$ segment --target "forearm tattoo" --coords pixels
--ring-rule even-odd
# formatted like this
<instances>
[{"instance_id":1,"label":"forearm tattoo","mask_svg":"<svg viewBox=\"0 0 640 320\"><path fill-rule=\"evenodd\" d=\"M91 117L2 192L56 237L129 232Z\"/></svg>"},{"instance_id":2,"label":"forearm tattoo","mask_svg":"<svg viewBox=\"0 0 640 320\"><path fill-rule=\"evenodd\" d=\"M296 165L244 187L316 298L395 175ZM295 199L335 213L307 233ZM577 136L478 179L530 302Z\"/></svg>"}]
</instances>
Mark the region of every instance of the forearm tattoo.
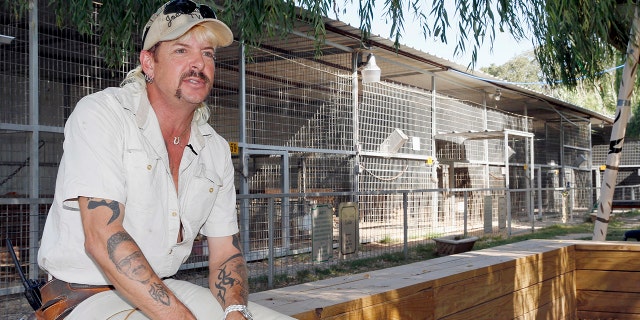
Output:
<instances>
[{"instance_id":1,"label":"forearm tattoo","mask_svg":"<svg viewBox=\"0 0 640 320\"><path fill-rule=\"evenodd\" d=\"M104 206L112 210L112 215L110 219L106 224L110 224L114 221L119 217L121 212L120 211L119 202L115 201L112 201L108 202L105 200L97 201L93 199L95 198L88 198L88 208L90 209L94 209L99 207Z\"/></svg>"},{"instance_id":2,"label":"forearm tattoo","mask_svg":"<svg viewBox=\"0 0 640 320\"><path fill-rule=\"evenodd\" d=\"M220 302L222 302L222 305L226 305L227 291L235 286L240 286L240 292L242 299L246 301L248 294L247 271L245 263L241 251L240 253L234 254L221 264L215 284L216 289L218 289L217 297ZM240 251L240 242L239 235L237 234L233 236L233 246L237 248Z\"/></svg>"},{"instance_id":3,"label":"forearm tattoo","mask_svg":"<svg viewBox=\"0 0 640 320\"><path fill-rule=\"evenodd\" d=\"M218 280L215 285L218 290L218 298L226 305L226 299L227 287L232 288L238 281L229 274L226 269L226 264L221 270L220 268L217 279Z\"/></svg>"},{"instance_id":4,"label":"forearm tattoo","mask_svg":"<svg viewBox=\"0 0 640 320\"><path fill-rule=\"evenodd\" d=\"M165 305L170 305L170 299L168 293L166 289L162 284L158 283L155 283L150 286L149 292L152 298L157 301Z\"/></svg>"},{"instance_id":5,"label":"forearm tattoo","mask_svg":"<svg viewBox=\"0 0 640 320\"><path fill-rule=\"evenodd\" d=\"M153 276L153 272L147 262L144 256L137 246L133 238L125 231L114 233L107 241L107 249L110 260L115 264L117 270L129 278L144 284L149 284ZM170 305L170 298L166 288L160 283L151 283L148 291L151 297L156 301L166 305Z\"/></svg>"}]
</instances>

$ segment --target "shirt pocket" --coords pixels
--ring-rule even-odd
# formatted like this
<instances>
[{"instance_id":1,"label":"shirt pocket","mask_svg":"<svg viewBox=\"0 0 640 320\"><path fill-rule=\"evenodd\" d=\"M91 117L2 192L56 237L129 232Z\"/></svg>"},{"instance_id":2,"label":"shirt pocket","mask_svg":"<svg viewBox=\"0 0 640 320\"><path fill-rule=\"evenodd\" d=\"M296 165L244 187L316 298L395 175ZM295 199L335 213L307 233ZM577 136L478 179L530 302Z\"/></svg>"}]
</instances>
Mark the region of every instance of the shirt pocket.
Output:
<instances>
[{"instance_id":1,"label":"shirt pocket","mask_svg":"<svg viewBox=\"0 0 640 320\"><path fill-rule=\"evenodd\" d=\"M185 194L185 213L189 214L191 228L196 234L212 213L216 202L219 191L223 186L221 177L214 171L206 169L204 165L201 165L198 171L194 174L193 178L187 187L187 191ZM195 237L195 234L189 236Z\"/></svg>"},{"instance_id":2,"label":"shirt pocket","mask_svg":"<svg viewBox=\"0 0 640 320\"><path fill-rule=\"evenodd\" d=\"M152 156L142 149L129 149L124 154L124 170L127 199L125 205L127 213L139 212L142 213L150 213L158 210L158 200L166 198L166 186L162 185L163 167L160 158Z\"/></svg>"}]
</instances>

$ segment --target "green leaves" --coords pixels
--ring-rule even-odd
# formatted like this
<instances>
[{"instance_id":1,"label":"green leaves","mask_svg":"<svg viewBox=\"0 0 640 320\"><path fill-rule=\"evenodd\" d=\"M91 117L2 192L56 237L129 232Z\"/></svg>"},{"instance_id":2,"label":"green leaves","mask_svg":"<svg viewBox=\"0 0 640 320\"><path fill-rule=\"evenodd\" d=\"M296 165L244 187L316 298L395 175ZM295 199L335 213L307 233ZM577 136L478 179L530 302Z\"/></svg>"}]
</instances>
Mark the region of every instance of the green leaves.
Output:
<instances>
[{"instance_id":1,"label":"green leaves","mask_svg":"<svg viewBox=\"0 0 640 320\"><path fill-rule=\"evenodd\" d=\"M368 0L343 0L343 4L351 3L357 7L360 18L361 42L366 47L370 37L373 22L381 18L391 26L389 37L395 40L395 44L398 49L407 19L411 19L421 29L425 39L434 38L444 43L449 41L447 33L454 27L458 34L455 40L455 53L461 53L471 50L473 58L468 67L474 67L480 46L493 44L497 32L509 32L517 41L529 35L536 48L535 53L545 77L551 86L556 84L555 80L562 80L564 85L577 86L577 78L598 79L615 53L626 50L631 18L635 4L633 0L604 1L600 0L458 0L451 6L452 0L386 0L382 1ZM100 51L107 65L117 67L122 65L126 56L137 53L135 45L139 40L141 30L149 17L166 0L105 0L98 2L90 0L49 0L49 4L55 9L58 25L72 27L84 34L101 34ZM315 39L317 54L326 34L324 19L333 11L337 17L341 0L204 0L208 5L220 7L219 17L233 28L235 36L256 47L270 37L285 37L301 20L311 26L309 35ZM14 15L19 17L28 10L29 0L0 0L3 8ZM382 5L384 10L381 17L374 16L374 7Z\"/></svg>"},{"instance_id":2,"label":"green leaves","mask_svg":"<svg viewBox=\"0 0 640 320\"><path fill-rule=\"evenodd\" d=\"M617 51L610 41L612 35L617 38L622 34L629 32L629 23L626 27L611 23L615 21L630 21L629 13L621 13L615 1L591 1L557 0L547 2L544 8L544 16L538 29L534 30L534 38L538 45L536 56L547 79L552 84L552 79L562 79L565 85L575 87L582 78L593 80L599 79L602 75L601 71L610 67L608 63Z\"/></svg>"}]
</instances>

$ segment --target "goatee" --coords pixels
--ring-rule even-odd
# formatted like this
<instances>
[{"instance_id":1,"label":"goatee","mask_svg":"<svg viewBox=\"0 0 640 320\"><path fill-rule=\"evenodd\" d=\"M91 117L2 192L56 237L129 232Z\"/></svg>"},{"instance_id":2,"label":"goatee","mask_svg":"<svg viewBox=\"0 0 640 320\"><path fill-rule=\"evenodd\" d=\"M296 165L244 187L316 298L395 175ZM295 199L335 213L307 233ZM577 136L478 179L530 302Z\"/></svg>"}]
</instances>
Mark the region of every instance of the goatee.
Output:
<instances>
[{"instance_id":1,"label":"goatee","mask_svg":"<svg viewBox=\"0 0 640 320\"><path fill-rule=\"evenodd\" d=\"M207 84L211 82L211 80L202 72L197 72L194 70L189 70L191 71L182 74L180 80L180 85L184 79L188 77L196 77L202 80ZM176 98L181 99L182 97L182 92L180 86L176 91L175 96Z\"/></svg>"}]
</instances>

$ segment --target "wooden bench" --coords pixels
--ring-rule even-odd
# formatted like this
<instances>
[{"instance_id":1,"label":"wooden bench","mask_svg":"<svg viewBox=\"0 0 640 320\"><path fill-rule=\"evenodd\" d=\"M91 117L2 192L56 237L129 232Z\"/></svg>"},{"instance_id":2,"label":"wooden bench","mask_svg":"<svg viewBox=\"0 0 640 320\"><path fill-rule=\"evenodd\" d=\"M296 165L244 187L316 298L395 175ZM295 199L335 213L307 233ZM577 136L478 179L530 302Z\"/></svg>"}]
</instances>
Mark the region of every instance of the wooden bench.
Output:
<instances>
[{"instance_id":1,"label":"wooden bench","mask_svg":"<svg viewBox=\"0 0 640 320\"><path fill-rule=\"evenodd\" d=\"M639 319L640 313L640 244L625 242L600 242L573 240L531 240L504 246L452 255L377 271L334 278L251 294L250 300L299 319L565 319Z\"/></svg>"}]
</instances>

